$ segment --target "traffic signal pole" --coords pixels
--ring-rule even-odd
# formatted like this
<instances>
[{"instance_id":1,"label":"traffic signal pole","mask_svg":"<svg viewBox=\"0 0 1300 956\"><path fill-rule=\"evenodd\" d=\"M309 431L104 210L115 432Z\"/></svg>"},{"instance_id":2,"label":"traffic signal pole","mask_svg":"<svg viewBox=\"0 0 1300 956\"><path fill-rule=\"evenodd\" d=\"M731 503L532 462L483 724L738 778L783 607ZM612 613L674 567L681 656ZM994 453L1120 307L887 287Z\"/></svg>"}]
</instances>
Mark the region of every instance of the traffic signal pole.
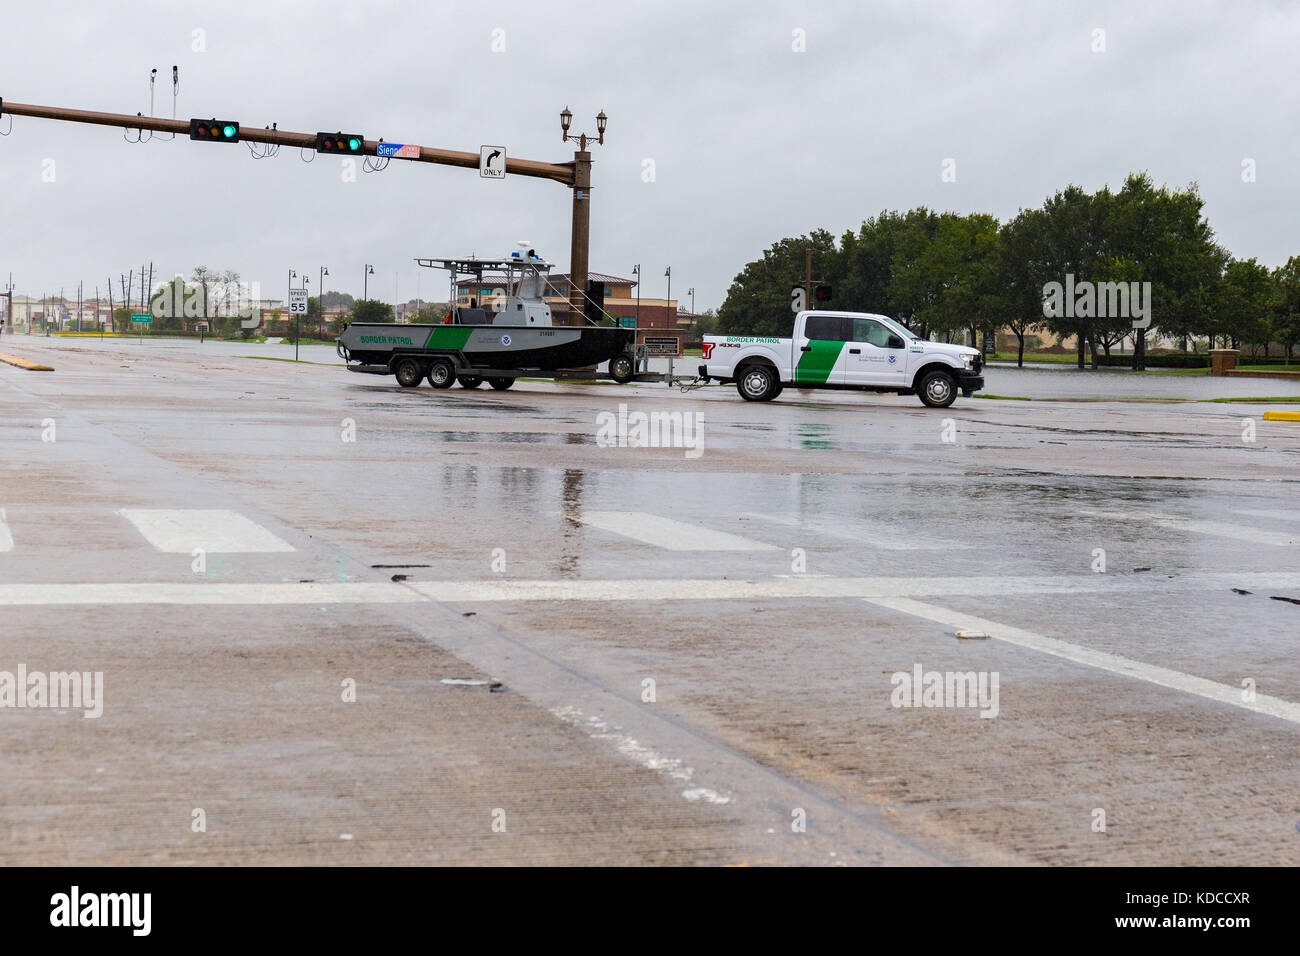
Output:
<instances>
[{"instance_id":1,"label":"traffic signal pole","mask_svg":"<svg viewBox=\"0 0 1300 956\"><path fill-rule=\"evenodd\" d=\"M548 163L506 156L505 174L552 180L573 189L570 314L581 315L588 274L591 173L591 154L585 150L585 139L570 163ZM190 132L190 121L16 103L0 99L0 114L175 134L182 137ZM238 141L313 149L317 147L317 134L274 129L259 129L241 125L238 131ZM418 155L384 157L427 163L477 169L480 163L479 153L417 146ZM379 141L366 139L361 150L363 155L378 156ZM603 112L600 118L603 138Z\"/></svg>"}]
</instances>

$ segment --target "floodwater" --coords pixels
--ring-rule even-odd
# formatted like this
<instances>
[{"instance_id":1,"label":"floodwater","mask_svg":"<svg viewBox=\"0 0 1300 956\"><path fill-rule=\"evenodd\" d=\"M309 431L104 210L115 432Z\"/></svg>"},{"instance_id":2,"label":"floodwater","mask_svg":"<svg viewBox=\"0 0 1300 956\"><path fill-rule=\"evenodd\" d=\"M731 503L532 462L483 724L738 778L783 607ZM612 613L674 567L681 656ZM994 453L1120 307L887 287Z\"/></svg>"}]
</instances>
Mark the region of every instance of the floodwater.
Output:
<instances>
[{"instance_id":1,"label":"floodwater","mask_svg":"<svg viewBox=\"0 0 1300 956\"><path fill-rule=\"evenodd\" d=\"M1069 365L1043 365L1021 368L999 364L985 367L985 394L1042 399L1152 398L1178 400L1207 400L1218 398L1273 397L1300 396L1300 380L1170 375L1119 370L1081 370ZM218 357L254 356L261 358L293 359L295 350L291 342L253 343L157 338L58 338L18 336L6 337L2 342L18 345L33 340L62 349L87 349L114 348L129 354L133 350L180 350ZM301 361L331 364L342 363L333 346L303 345L297 351ZM692 375L701 361L696 355L673 360L672 370L678 375ZM669 367L668 358L653 357L649 365L650 371L665 372ZM800 393L810 399L816 392Z\"/></svg>"}]
</instances>

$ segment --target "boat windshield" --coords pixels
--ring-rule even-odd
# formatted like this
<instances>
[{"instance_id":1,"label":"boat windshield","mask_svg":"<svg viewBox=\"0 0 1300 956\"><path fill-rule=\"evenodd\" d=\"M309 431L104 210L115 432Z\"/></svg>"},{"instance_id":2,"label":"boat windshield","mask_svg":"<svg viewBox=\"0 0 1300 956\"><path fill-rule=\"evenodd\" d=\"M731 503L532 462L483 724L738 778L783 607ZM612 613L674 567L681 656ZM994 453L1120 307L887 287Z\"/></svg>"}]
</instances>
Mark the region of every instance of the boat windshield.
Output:
<instances>
[{"instance_id":1,"label":"boat windshield","mask_svg":"<svg viewBox=\"0 0 1300 956\"><path fill-rule=\"evenodd\" d=\"M543 295L543 284L542 277L538 272L531 270L524 270L517 284L516 294L519 298L528 299L541 299Z\"/></svg>"}]
</instances>

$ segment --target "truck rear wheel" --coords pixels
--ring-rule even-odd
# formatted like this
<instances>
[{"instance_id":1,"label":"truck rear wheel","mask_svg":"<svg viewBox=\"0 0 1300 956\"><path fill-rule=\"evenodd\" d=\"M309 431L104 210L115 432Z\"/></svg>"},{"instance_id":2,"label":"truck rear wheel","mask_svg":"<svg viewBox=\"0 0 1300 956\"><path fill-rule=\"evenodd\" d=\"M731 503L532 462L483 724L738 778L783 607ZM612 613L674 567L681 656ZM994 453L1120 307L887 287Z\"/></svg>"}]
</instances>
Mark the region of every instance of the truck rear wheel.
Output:
<instances>
[{"instance_id":1,"label":"truck rear wheel","mask_svg":"<svg viewBox=\"0 0 1300 956\"><path fill-rule=\"evenodd\" d=\"M438 389L450 388L456 381L455 368L448 359L438 359L433 362L429 370L428 379L431 386Z\"/></svg>"},{"instance_id":2,"label":"truck rear wheel","mask_svg":"<svg viewBox=\"0 0 1300 956\"><path fill-rule=\"evenodd\" d=\"M635 373L635 364L630 356L623 354L611 359L609 363L609 374L614 381L619 384L625 384L631 381Z\"/></svg>"},{"instance_id":3,"label":"truck rear wheel","mask_svg":"<svg viewBox=\"0 0 1300 956\"><path fill-rule=\"evenodd\" d=\"M401 359L395 367L394 371L397 381L402 387L407 388L418 386L423 377L423 372L420 364L416 359Z\"/></svg>"},{"instance_id":4,"label":"truck rear wheel","mask_svg":"<svg viewBox=\"0 0 1300 956\"><path fill-rule=\"evenodd\" d=\"M481 376L474 376L459 376L457 380L462 387L469 389L477 388L482 384L483 380Z\"/></svg>"},{"instance_id":5,"label":"truck rear wheel","mask_svg":"<svg viewBox=\"0 0 1300 956\"><path fill-rule=\"evenodd\" d=\"M508 390L514 383L516 378L499 378L495 377L488 380L493 389L500 390Z\"/></svg>"},{"instance_id":6,"label":"truck rear wheel","mask_svg":"<svg viewBox=\"0 0 1300 956\"><path fill-rule=\"evenodd\" d=\"M737 389L742 398L748 401L769 401L783 388L776 375L775 369L766 365L750 365L743 368L737 382Z\"/></svg>"},{"instance_id":7,"label":"truck rear wheel","mask_svg":"<svg viewBox=\"0 0 1300 956\"><path fill-rule=\"evenodd\" d=\"M926 406L934 408L947 408L954 402L957 392L956 383L951 375L943 371L935 369L925 374L918 384L918 393L922 401Z\"/></svg>"}]
</instances>

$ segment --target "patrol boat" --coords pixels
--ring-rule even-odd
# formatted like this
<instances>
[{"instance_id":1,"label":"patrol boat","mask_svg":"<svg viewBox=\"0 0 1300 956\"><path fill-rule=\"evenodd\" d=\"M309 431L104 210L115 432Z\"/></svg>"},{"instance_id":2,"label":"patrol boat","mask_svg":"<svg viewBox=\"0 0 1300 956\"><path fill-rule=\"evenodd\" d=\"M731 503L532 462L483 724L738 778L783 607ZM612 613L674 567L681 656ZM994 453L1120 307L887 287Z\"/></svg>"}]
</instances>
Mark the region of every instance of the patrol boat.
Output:
<instances>
[{"instance_id":1,"label":"patrol boat","mask_svg":"<svg viewBox=\"0 0 1300 956\"><path fill-rule=\"evenodd\" d=\"M608 362L609 376L620 383L633 379L635 330L592 325L554 326L551 309L545 300L552 266L523 242L520 250L503 259L458 258L416 258L419 267L444 269L450 273L450 309L440 325L352 323L339 336L336 348L350 371L394 375L403 387L414 387L426 378L435 388L447 388L456 382L473 389L486 381L497 389L509 388L520 374L580 368Z\"/></svg>"}]
</instances>

